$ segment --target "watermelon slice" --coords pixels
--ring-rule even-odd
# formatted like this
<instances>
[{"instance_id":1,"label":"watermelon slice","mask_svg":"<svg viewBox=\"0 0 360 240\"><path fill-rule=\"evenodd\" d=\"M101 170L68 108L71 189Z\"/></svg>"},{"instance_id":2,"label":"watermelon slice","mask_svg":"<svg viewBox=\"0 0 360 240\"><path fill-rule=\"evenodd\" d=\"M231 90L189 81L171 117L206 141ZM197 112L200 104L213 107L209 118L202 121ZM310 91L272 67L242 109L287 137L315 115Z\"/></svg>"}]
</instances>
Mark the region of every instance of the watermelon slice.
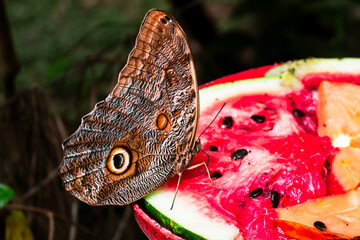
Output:
<instances>
[{"instance_id":1,"label":"watermelon slice","mask_svg":"<svg viewBox=\"0 0 360 240\"><path fill-rule=\"evenodd\" d=\"M204 166L184 171L174 209L170 208L177 182L177 177L173 178L158 190L150 194L134 206L136 220L150 239L178 239L178 236L187 239L292 239L284 226L297 226L310 232L314 230L301 223L292 224L287 220L281 220L276 209L283 209L293 206L299 206L309 200L323 197L327 195L329 173L328 160L338 153L328 136L319 136L317 132L318 122L316 109L317 97L315 90L321 84L316 73L327 74L327 80L342 81L344 76L355 82L360 80L360 59L312 59L265 67L230 76L228 80L223 78L209 84L200 90L200 118L199 129L200 133L206 128L222 105L227 103L216 120L201 137L202 148L210 157L209 169L213 180L221 189L214 188L208 178ZM343 237L347 235L325 231L317 234L321 237L326 238ZM191 164L196 164L207 161L207 156L200 152ZM254 79L235 81L238 75L238 80L247 78L246 73Z\"/></svg>"}]
</instances>

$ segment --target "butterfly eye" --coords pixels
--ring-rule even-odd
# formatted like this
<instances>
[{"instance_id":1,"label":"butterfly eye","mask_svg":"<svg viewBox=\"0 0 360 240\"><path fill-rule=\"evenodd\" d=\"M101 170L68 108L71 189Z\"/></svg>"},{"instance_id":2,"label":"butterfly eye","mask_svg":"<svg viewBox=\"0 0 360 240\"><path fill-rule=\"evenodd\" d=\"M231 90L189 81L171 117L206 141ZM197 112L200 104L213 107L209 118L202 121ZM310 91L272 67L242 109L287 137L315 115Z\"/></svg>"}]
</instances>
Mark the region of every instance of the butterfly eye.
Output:
<instances>
[{"instance_id":1,"label":"butterfly eye","mask_svg":"<svg viewBox=\"0 0 360 240\"><path fill-rule=\"evenodd\" d=\"M165 17L161 19L162 23L165 24L166 24L171 20L169 16L165 15Z\"/></svg>"},{"instance_id":2,"label":"butterfly eye","mask_svg":"<svg viewBox=\"0 0 360 240\"><path fill-rule=\"evenodd\" d=\"M122 147L117 147L113 149L110 154L107 161L107 167L111 173L116 174L121 174L123 173L129 168L130 164L130 155L127 149L126 149Z\"/></svg>"}]
</instances>

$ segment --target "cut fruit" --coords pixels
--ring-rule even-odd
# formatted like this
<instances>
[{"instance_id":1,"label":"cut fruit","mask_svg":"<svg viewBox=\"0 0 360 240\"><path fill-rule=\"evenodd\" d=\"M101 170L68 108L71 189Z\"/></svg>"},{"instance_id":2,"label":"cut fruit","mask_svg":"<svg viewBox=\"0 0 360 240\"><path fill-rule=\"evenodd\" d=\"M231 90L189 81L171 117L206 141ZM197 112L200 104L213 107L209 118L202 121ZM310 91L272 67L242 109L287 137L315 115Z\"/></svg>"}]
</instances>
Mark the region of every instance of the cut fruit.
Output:
<instances>
[{"instance_id":1,"label":"cut fruit","mask_svg":"<svg viewBox=\"0 0 360 240\"><path fill-rule=\"evenodd\" d=\"M360 125L360 86L350 83L333 82L323 81L320 85L318 91L318 95L317 114L319 123L318 130L319 135L328 136L331 138L333 146L340 147L340 152L336 154L336 155L331 162L331 172L329 178L329 183L338 182L344 191L357 188L360 183L360 149L354 148L355 147L359 147ZM328 194L337 193L338 191L333 192L332 188L328 188Z\"/></svg>"},{"instance_id":2,"label":"cut fruit","mask_svg":"<svg viewBox=\"0 0 360 240\"><path fill-rule=\"evenodd\" d=\"M350 83L331 82L323 81L320 85L318 91L318 99L317 114L319 122L319 126L318 131L319 135L325 135L330 137L334 141L340 138L345 139L339 144L343 147L351 145L349 138L358 137L360 136L360 86Z\"/></svg>"},{"instance_id":3,"label":"cut fruit","mask_svg":"<svg viewBox=\"0 0 360 240\"><path fill-rule=\"evenodd\" d=\"M311 200L307 202L284 208L275 209L278 214L278 219L277 221L284 232L286 232L290 229L287 225L292 225L292 223L300 224L300 225L308 227L312 231L320 234L323 233L320 229L316 229L314 225L315 222L322 222L326 228L326 233L340 236L337 238L350 238L360 236L359 220L360 212L360 189L357 190L352 190L346 193L334 196L330 196ZM298 237L300 232L296 232L288 236L298 239L304 239Z\"/></svg>"},{"instance_id":4,"label":"cut fruit","mask_svg":"<svg viewBox=\"0 0 360 240\"><path fill-rule=\"evenodd\" d=\"M292 239L305 240L314 240L335 239L349 239L349 238L343 235L339 234L335 234L325 230L326 231L321 231L313 226L311 227L295 222L288 221L282 220L278 220L277 222L277 226L281 228L287 236L291 237Z\"/></svg>"},{"instance_id":5,"label":"cut fruit","mask_svg":"<svg viewBox=\"0 0 360 240\"><path fill-rule=\"evenodd\" d=\"M360 149L356 148L348 147L346 148L340 148L340 150L335 156L331 163L332 169L331 173L336 181L342 186L344 191L346 191L357 188L360 183Z\"/></svg>"}]
</instances>

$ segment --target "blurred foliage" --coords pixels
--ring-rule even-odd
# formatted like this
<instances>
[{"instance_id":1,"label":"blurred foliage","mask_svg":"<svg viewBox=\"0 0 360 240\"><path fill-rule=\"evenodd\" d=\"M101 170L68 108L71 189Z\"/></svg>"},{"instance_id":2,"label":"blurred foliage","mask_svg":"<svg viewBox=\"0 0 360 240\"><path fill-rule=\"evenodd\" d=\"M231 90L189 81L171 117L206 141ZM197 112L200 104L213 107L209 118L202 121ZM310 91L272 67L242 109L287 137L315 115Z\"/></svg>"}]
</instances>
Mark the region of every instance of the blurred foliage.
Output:
<instances>
[{"instance_id":1,"label":"blurred foliage","mask_svg":"<svg viewBox=\"0 0 360 240\"><path fill-rule=\"evenodd\" d=\"M34 238L30 228L29 227L28 223L26 218L22 212L18 210L13 210L10 214L6 219L5 240L33 240Z\"/></svg>"},{"instance_id":2,"label":"blurred foliage","mask_svg":"<svg viewBox=\"0 0 360 240\"><path fill-rule=\"evenodd\" d=\"M100 84L107 84L111 81L114 74L114 68L119 64L124 65L143 17L147 10L151 8L160 8L167 9L169 4L163 0L158 0L152 3L145 0L130 1L126 0L114 1L83 0L79 1L56 0L26 1L15 0L6 2L15 44L15 48L21 65L21 71L18 76L16 85L19 90L35 85L46 86L45 90L54 91L54 95L67 100L67 104L73 105L75 101L89 102L90 90L96 80L101 77ZM74 116L72 111L64 103L60 111L74 122L78 122L79 116ZM89 109L90 105L76 104L82 114ZM106 88L99 97L104 97L110 88Z\"/></svg>"},{"instance_id":3,"label":"blurred foliage","mask_svg":"<svg viewBox=\"0 0 360 240\"><path fill-rule=\"evenodd\" d=\"M14 150L15 154L21 150L23 155L18 155L18 162L7 162L4 168L0 168L0 181L13 187L18 195L13 199L20 203L39 207L62 213L70 218L74 207L78 202L65 193L57 176L54 172L61 160L60 136L72 132L78 127L81 117L90 111L98 101L105 98L116 83L118 73L126 62L127 56L132 48L142 19L147 11L152 8L158 8L166 10L173 14L187 33L193 52L199 83L204 83L226 75L248 69L279 62L310 57L360 57L360 2L356 0L272 0L203 0L59 0L5 0L16 52L22 69L15 80L18 93L35 86L39 86L41 90L30 92L14 101L19 110L13 122L9 116L8 122L18 124L16 134L8 127L8 136L15 136L12 141L27 137L26 145ZM112 237L125 208L113 207L91 207L79 202L78 221L103 239ZM47 234L47 221L33 216L30 226L36 239L43 239ZM126 239L141 239L138 231L132 218L124 234ZM56 239L64 239L68 234L69 224L56 225ZM8 145L0 143L0 161L11 159ZM88 239L89 234L79 231L76 239ZM57 113L65 124L64 132L60 126ZM3 225L0 211L0 233ZM13 108L8 103L7 112ZM31 163L23 163L24 158ZM50 185L50 180L55 181Z\"/></svg>"},{"instance_id":4,"label":"blurred foliage","mask_svg":"<svg viewBox=\"0 0 360 240\"><path fill-rule=\"evenodd\" d=\"M15 193L13 189L1 183L0 184L0 210L3 207L14 197Z\"/></svg>"},{"instance_id":5,"label":"blurred foliage","mask_svg":"<svg viewBox=\"0 0 360 240\"><path fill-rule=\"evenodd\" d=\"M360 57L360 31L356 31L360 25L360 2L353 0L317 0L313 1L295 0L275 0L271 1L263 0L252 1L248 0L242 0L232 4L226 15L219 17L217 21L217 35L203 49L207 56L201 59L201 64L210 64L207 59L216 59L217 66L204 68L208 70L220 69L223 75L247 69L280 62L311 57ZM213 79L217 72L204 72L206 81ZM230 1L225 1L230 5Z\"/></svg>"},{"instance_id":6,"label":"blurred foliage","mask_svg":"<svg viewBox=\"0 0 360 240\"><path fill-rule=\"evenodd\" d=\"M107 1L87 0L75 1L59 0L25 1L16 0L7 2L9 16L18 55L22 64L22 70L18 78L18 86L22 88L27 87L35 83L41 84L53 81L65 73L78 63L92 56L110 44L118 44L116 51L122 50L126 53L128 46L122 46L128 36L134 36L144 15L148 9L155 5L146 0L140 1ZM157 1L156 7L164 8L168 8L165 1ZM109 56L113 56L112 52Z\"/></svg>"}]
</instances>

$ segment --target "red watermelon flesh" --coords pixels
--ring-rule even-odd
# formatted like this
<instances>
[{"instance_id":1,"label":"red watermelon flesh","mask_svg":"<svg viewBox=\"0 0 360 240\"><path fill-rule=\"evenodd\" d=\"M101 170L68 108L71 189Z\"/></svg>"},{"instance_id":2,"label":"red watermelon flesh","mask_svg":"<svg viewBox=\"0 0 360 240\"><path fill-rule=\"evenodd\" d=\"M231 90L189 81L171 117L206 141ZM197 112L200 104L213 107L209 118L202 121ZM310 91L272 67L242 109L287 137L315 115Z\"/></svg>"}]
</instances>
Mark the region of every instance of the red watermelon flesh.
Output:
<instances>
[{"instance_id":1,"label":"red watermelon flesh","mask_svg":"<svg viewBox=\"0 0 360 240\"><path fill-rule=\"evenodd\" d=\"M307 90L303 90L279 96L265 94L239 97L228 101L216 121L201 137L202 149L210 155L209 170L214 177L212 181L223 190L216 189L210 184L204 168L198 168L184 172L179 191L186 191L206 197L206 199L213 208L232 219L237 223L244 236L250 236L265 239L278 239L282 235L281 230L275 227L276 214L272 207L283 207L299 203L326 195L326 187L325 180L327 173L324 163L329 156L335 152L328 137L320 137L315 134L316 122L314 103L311 92ZM199 130L204 129L211 120L213 114L201 113L205 116L200 123ZM200 153L192 164L208 161L206 155ZM250 193L259 187L263 190L262 194L255 198L250 198ZM167 183L167 188L176 187L176 178ZM224 124L230 116L233 120L232 126ZM209 111L214 112L221 107L221 102ZM232 155L240 149L240 157ZM294 115L294 108L303 113Z\"/></svg>"}]
</instances>

